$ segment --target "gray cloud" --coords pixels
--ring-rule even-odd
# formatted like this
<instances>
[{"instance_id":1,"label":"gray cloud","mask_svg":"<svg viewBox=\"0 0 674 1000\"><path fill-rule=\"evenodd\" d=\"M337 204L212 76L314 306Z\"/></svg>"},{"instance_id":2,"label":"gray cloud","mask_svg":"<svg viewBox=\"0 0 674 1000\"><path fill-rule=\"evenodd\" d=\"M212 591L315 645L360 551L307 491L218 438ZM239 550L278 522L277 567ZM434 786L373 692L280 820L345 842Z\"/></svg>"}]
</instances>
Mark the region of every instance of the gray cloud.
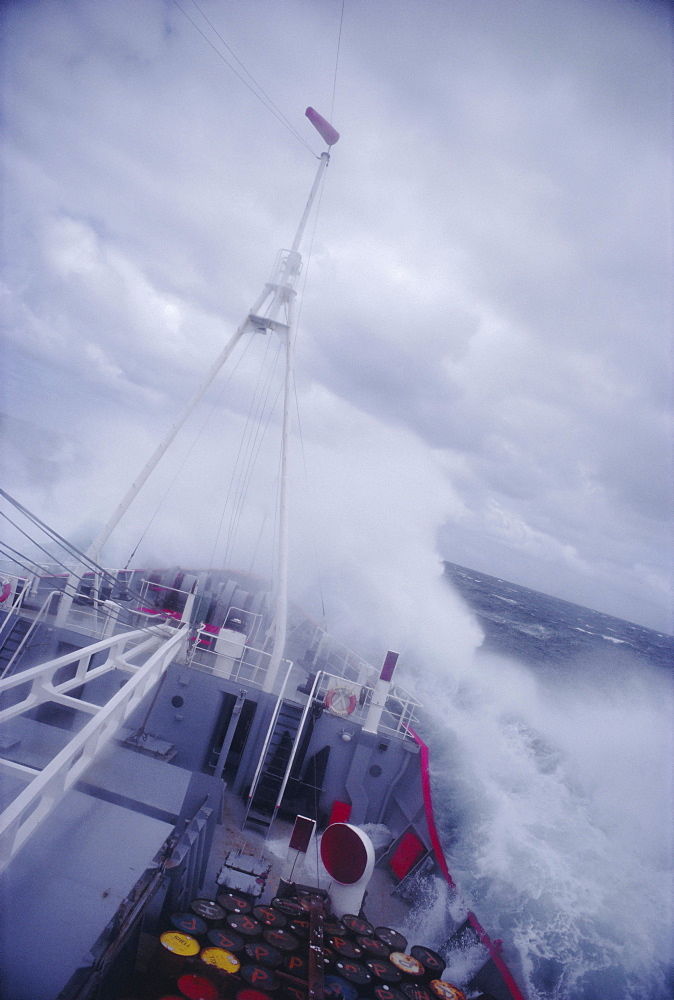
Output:
<instances>
[{"instance_id":1,"label":"gray cloud","mask_svg":"<svg viewBox=\"0 0 674 1000\"><path fill-rule=\"evenodd\" d=\"M309 459L349 509L353 466L361 471L365 523L377 518L377 479L389 482L375 450L384 448L399 488L418 504L404 508L407 524L417 520L430 549L439 530L440 555L661 628L671 624L670 278L671 62L666 5L629 2L386 3L346 4L334 121L343 134L328 171L302 305L297 384ZM73 531L105 514L130 476L266 281L276 249L291 239L313 171L311 158L217 57L174 5L159 2L75 5L57 1L5 7L4 159L5 408L11 416L72 439L78 462L44 460L51 514ZM320 147L301 115L307 103L330 113L337 28L336 7L288 3L209 4L209 18L315 150ZM245 412L244 391L229 385L213 411L220 419ZM9 463L17 488L34 489L39 451L30 453L28 479ZM84 488L92 509L76 516L71 500ZM244 388L255 383L252 367L242 364ZM332 512L335 540L349 530ZM372 442L367 462L358 458L363 441ZM344 477L332 480L327 453ZM214 448L222 431L203 432ZM328 416L346 423L332 431ZM214 500L204 485L204 507Z\"/></svg>"}]
</instances>

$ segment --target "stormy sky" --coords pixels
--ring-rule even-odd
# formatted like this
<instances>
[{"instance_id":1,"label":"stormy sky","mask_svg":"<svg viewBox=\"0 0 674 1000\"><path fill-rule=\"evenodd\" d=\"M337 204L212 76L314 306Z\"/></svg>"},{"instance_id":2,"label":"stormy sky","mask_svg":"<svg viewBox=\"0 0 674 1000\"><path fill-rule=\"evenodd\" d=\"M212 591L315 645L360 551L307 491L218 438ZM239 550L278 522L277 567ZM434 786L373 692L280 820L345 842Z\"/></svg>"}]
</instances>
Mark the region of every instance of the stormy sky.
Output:
<instances>
[{"instance_id":1,"label":"stormy sky","mask_svg":"<svg viewBox=\"0 0 674 1000\"><path fill-rule=\"evenodd\" d=\"M323 145L303 114L313 104L341 133L303 252L296 388L303 445L296 452L295 530L306 587L312 559L325 578L349 565L394 583L414 601L414 585L443 558L659 629L671 630L672 480L671 443L671 129L672 89L671 8L666 2L544 0L344 0L313 0L198 0L37 0L3 4L3 453L4 486L59 531L84 545L92 538L267 281L278 249L290 245ZM246 424L245 390L256 386L256 359L277 349L260 335L239 361L238 379L216 389L110 543L107 560L123 564L142 535L137 558L164 564L203 565L222 557L221 501L229 488L218 470ZM271 434L259 446L267 467L248 499L264 524L273 525ZM245 67L311 151L244 85ZM263 534L241 515L247 560Z\"/></svg>"}]
</instances>

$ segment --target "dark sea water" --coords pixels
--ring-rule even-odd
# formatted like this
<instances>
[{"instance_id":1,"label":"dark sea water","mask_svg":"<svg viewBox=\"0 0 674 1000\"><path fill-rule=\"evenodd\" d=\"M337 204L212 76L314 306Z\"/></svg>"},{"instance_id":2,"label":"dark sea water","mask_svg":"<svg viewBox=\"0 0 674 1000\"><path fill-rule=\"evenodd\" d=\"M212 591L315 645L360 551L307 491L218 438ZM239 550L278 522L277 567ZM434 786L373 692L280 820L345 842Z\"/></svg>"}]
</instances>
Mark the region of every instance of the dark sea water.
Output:
<instances>
[{"instance_id":1,"label":"dark sea water","mask_svg":"<svg viewBox=\"0 0 674 1000\"><path fill-rule=\"evenodd\" d=\"M445 576L478 621L485 638L469 664L447 655L447 666L434 672L431 687L418 692L429 714L426 737L430 745L434 808L450 870L463 896L494 938L503 938L506 957L529 1000L669 1000L674 996L672 838L674 775L674 638L448 562ZM427 903L427 940L432 940L432 913L453 905L437 888L438 898Z\"/></svg>"},{"instance_id":2,"label":"dark sea water","mask_svg":"<svg viewBox=\"0 0 674 1000\"><path fill-rule=\"evenodd\" d=\"M666 670L674 670L674 636L661 633L446 561L445 570L448 577L477 617L485 633L484 647L536 666L542 670L590 656L623 652Z\"/></svg>"}]
</instances>

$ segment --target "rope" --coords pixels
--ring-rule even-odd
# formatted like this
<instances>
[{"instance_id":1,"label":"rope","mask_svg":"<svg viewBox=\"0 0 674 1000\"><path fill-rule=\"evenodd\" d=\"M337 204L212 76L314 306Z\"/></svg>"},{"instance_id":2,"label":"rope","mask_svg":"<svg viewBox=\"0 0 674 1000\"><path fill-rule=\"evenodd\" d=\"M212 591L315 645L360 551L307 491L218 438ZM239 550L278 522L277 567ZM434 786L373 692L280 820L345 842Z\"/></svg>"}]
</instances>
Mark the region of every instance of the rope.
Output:
<instances>
[{"instance_id":1,"label":"rope","mask_svg":"<svg viewBox=\"0 0 674 1000\"><path fill-rule=\"evenodd\" d=\"M313 156L318 156L288 119L280 110L241 62L196 2L196 0L192 0L195 6L217 37L232 55L243 71L249 79L248 81L226 57L222 52L208 37L190 16L177 0L172 0L175 5L220 58L237 77L274 116Z\"/></svg>"},{"instance_id":2,"label":"rope","mask_svg":"<svg viewBox=\"0 0 674 1000\"><path fill-rule=\"evenodd\" d=\"M341 41L343 20L344 14L345 0L342 0L337 46L333 84L330 118L332 120L334 113L335 96L337 80L338 69Z\"/></svg>"}]
</instances>

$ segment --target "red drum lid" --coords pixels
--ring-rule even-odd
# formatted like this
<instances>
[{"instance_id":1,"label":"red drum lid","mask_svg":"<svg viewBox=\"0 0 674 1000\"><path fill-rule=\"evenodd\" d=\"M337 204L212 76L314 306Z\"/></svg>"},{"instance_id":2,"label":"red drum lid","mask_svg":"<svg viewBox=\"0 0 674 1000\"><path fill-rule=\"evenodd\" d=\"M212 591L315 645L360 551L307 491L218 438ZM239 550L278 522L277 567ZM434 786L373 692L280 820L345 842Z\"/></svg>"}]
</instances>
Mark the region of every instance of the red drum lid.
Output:
<instances>
[{"instance_id":1,"label":"red drum lid","mask_svg":"<svg viewBox=\"0 0 674 1000\"><path fill-rule=\"evenodd\" d=\"M268 995L262 992L249 988L243 988L236 993L236 1000L269 1000Z\"/></svg>"},{"instance_id":2,"label":"red drum lid","mask_svg":"<svg viewBox=\"0 0 674 1000\"><path fill-rule=\"evenodd\" d=\"M182 995L190 1000L218 1000L219 991L215 985L206 977L196 974L185 974L178 979L177 985Z\"/></svg>"}]
</instances>

